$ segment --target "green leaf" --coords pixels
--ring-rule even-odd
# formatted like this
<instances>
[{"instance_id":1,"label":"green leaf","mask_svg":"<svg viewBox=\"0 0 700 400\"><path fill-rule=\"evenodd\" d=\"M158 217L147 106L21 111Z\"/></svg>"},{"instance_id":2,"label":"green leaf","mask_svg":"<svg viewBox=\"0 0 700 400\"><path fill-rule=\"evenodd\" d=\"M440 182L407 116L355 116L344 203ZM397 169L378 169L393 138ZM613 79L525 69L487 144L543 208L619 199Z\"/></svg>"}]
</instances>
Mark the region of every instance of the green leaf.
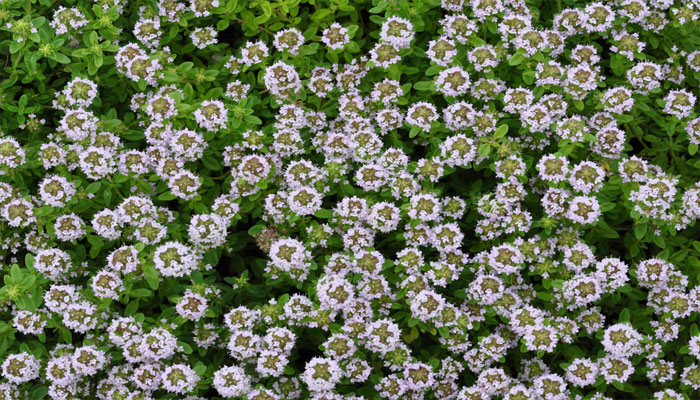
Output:
<instances>
[{"instance_id":1,"label":"green leaf","mask_svg":"<svg viewBox=\"0 0 700 400\"><path fill-rule=\"evenodd\" d=\"M191 354L193 351L192 347L187 343L182 341L181 341L176 342L183 348L183 352L186 354Z\"/></svg>"},{"instance_id":2,"label":"green leaf","mask_svg":"<svg viewBox=\"0 0 700 400\"><path fill-rule=\"evenodd\" d=\"M144 288L139 288L135 289L132 289L129 293L130 296L137 297L147 297L151 295L152 291L148 289Z\"/></svg>"},{"instance_id":3,"label":"green leaf","mask_svg":"<svg viewBox=\"0 0 700 400\"><path fill-rule=\"evenodd\" d=\"M217 25L217 29L218 31L222 31L229 27L229 20L227 19L222 19L218 21Z\"/></svg>"},{"instance_id":4,"label":"green leaf","mask_svg":"<svg viewBox=\"0 0 700 400\"><path fill-rule=\"evenodd\" d=\"M599 220L596 224L596 226L595 230L604 238L606 238L615 239L620 237L618 233L603 221Z\"/></svg>"},{"instance_id":5,"label":"green leaf","mask_svg":"<svg viewBox=\"0 0 700 400\"><path fill-rule=\"evenodd\" d=\"M89 254L91 258L96 258L99 254L101 250L104 245L104 241L99 237L97 236L89 235L87 238L91 246Z\"/></svg>"},{"instance_id":6,"label":"green leaf","mask_svg":"<svg viewBox=\"0 0 700 400\"><path fill-rule=\"evenodd\" d=\"M61 333L61 336L65 343L72 343L72 334L70 330L68 329L60 329Z\"/></svg>"},{"instance_id":7,"label":"green leaf","mask_svg":"<svg viewBox=\"0 0 700 400\"><path fill-rule=\"evenodd\" d=\"M93 45L98 45L99 43L97 31L93 30L86 35L88 44Z\"/></svg>"},{"instance_id":8,"label":"green leaf","mask_svg":"<svg viewBox=\"0 0 700 400\"><path fill-rule=\"evenodd\" d=\"M490 145L486 143L484 143L479 147L478 152L479 156L484 157L488 156L489 152L490 154L491 149Z\"/></svg>"},{"instance_id":9,"label":"green leaf","mask_svg":"<svg viewBox=\"0 0 700 400\"><path fill-rule=\"evenodd\" d=\"M621 123L626 123L631 122L635 119L634 118L632 115L628 114L622 114L617 117L617 121Z\"/></svg>"},{"instance_id":10,"label":"green leaf","mask_svg":"<svg viewBox=\"0 0 700 400\"><path fill-rule=\"evenodd\" d=\"M418 331L414 326L409 332L408 335L404 333L403 337L406 343L410 344L411 343L417 339L418 339L420 335Z\"/></svg>"},{"instance_id":11,"label":"green leaf","mask_svg":"<svg viewBox=\"0 0 700 400\"><path fill-rule=\"evenodd\" d=\"M33 391L32 392L31 396L31 400L38 400L42 399L47 395L48 391L48 387L44 385L38 387Z\"/></svg>"},{"instance_id":12,"label":"green leaf","mask_svg":"<svg viewBox=\"0 0 700 400\"><path fill-rule=\"evenodd\" d=\"M551 300L551 295L547 292L538 292L536 297L542 300L547 301Z\"/></svg>"},{"instance_id":13,"label":"green leaf","mask_svg":"<svg viewBox=\"0 0 700 400\"><path fill-rule=\"evenodd\" d=\"M631 314L628 308L624 308L620 313L619 317L619 321L622 322L626 322L630 321L631 317Z\"/></svg>"},{"instance_id":14,"label":"green leaf","mask_svg":"<svg viewBox=\"0 0 700 400\"><path fill-rule=\"evenodd\" d=\"M35 260L34 256L30 253L27 253L25 256L25 265L28 269L32 269L34 265Z\"/></svg>"},{"instance_id":15,"label":"green leaf","mask_svg":"<svg viewBox=\"0 0 700 400\"><path fill-rule=\"evenodd\" d=\"M260 233L265 229L265 225L261 224L257 224L248 229L248 233L249 235L254 236Z\"/></svg>"},{"instance_id":16,"label":"green leaf","mask_svg":"<svg viewBox=\"0 0 700 400\"><path fill-rule=\"evenodd\" d=\"M700 253L700 241L693 241L693 244L692 244L695 250L699 253Z\"/></svg>"},{"instance_id":17,"label":"green leaf","mask_svg":"<svg viewBox=\"0 0 700 400\"><path fill-rule=\"evenodd\" d=\"M593 135L589 133L585 133L583 136L585 141L594 143L599 141L598 140L598 139Z\"/></svg>"},{"instance_id":18,"label":"green leaf","mask_svg":"<svg viewBox=\"0 0 700 400\"><path fill-rule=\"evenodd\" d=\"M498 32L498 25L495 20L491 20L490 18L485 24L488 30L493 34L497 34Z\"/></svg>"},{"instance_id":19,"label":"green leaf","mask_svg":"<svg viewBox=\"0 0 700 400\"><path fill-rule=\"evenodd\" d=\"M271 8L269 4L269 2L264 2L267 3L266 9L270 9L270 13L264 12L265 13L254 18L252 22L256 25L261 25L267 21L268 21L271 16Z\"/></svg>"},{"instance_id":20,"label":"green leaf","mask_svg":"<svg viewBox=\"0 0 700 400\"><path fill-rule=\"evenodd\" d=\"M426 69L424 74L426 75L424 76L431 76L436 75L441 72L443 68L438 65L432 65Z\"/></svg>"},{"instance_id":21,"label":"green leaf","mask_svg":"<svg viewBox=\"0 0 700 400\"><path fill-rule=\"evenodd\" d=\"M203 376L206 372L207 368L205 364L204 365L201 361L197 363L193 369L198 375Z\"/></svg>"},{"instance_id":22,"label":"green leaf","mask_svg":"<svg viewBox=\"0 0 700 400\"><path fill-rule=\"evenodd\" d=\"M89 75L95 75L97 72L98 68L95 63L94 60L94 58L90 58L87 63L87 70Z\"/></svg>"},{"instance_id":23,"label":"green leaf","mask_svg":"<svg viewBox=\"0 0 700 400\"><path fill-rule=\"evenodd\" d=\"M671 121L673 122L668 122L665 127L666 129L666 131L669 137L673 135L676 129L676 125L677 125L675 121Z\"/></svg>"},{"instance_id":24,"label":"green leaf","mask_svg":"<svg viewBox=\"0 0 700 400\"><path fill-rule=\"evenodd\" d=\"M24 42L22 41L13 41L10 45L10 53L13 54L14 54L21 50L24 45Z\"/></svg>"},{"instance_id":25,"label":"green leaf","mask_svg":"<svg viewBox=\"0 0 700 400\"><path fill-rule=\"evenodd\" d=\"M24 110L28 102L28 96L25 92L20 98L18 102L18 105L20 110Z\"/></svg>"},{"instance_id":26,"label":"green leaf","mask_svg":"<svg viewBox=\"0 0 700 400\"><path fill-rule=\"evenodd\" d=\"M164 82L169 83L179 82L182 78L175 72L171 70L165 70L163 74L163 78L162 78Z\"/></svg>"},{"instance_id":27,"label":"green leaf","mask_svg":"<svg viewBox=\"0 0 700 400\"><path fill-rule=\"evenodd\" d=\"M642 240L644 237L647 231L647 224L643 223L635 225L634 229L635 235L638 240Z\"/></svg>"},{"instance_id":28,"label":"green leaf","mask_svg":"<svg viewBox=\"0 0 700 400\"><path fill-rule=\"evenodd\" d=\"M519 51L509 58L508 63L511 66L516 66L521 64L526 58L523 54L523 53Z\"/></svg>"},{"instance_id":29,"label":"green leaf","mask_svg":"<svg viewBox=\"0 0 700 400\"><path fill-rule=\"evenodd\" d=\"M97 181L88 185L85 190L86 193L96 193L99 189L101 185L101 181Z\"/></svg>"},{"instance_id":30,"label":"green leaf","mask_svg":"<svg viewBox=\"0 0 700 400\"><path fill-rule=\"evenodd\" d=\"M610 59L610 66L613 73L618 76L621 76L624 72L625 67L624 62L624 57L618 54L611 54Z\"/></svg>"},{"instance_id":31,"label":"green leaf","mask_svg":"<svg viewBox=\"0 0 700 400\"><path fill-rule=\"evenodd\" d=\"M10 275L13 280L17 284L21 282L23 278L23 274L21 269L20 268L17 264L13 264L10 271Z\"/></svg>"},{"instance_id":32,"label":"green leaf","mask_svg":"<svg viewBox=\"0 0 700 400\"><path fill-rule=\"evenodd\" d=\"M434 91L436 88L432 81L419 81L421 82L416 82L413 86L414 89L420 91Z\"/></svg>"},{"instance_id":33,"label":"green leaf","mask_svg":"<svg viewBox=\"0 0 700 400\"><path fill-rule=\"evenodd\" d=\"M318 218L324 219L328 219L332 217L332 213L333 214L331 210L324 209L320 209L315 212L314 216Z\"/></svg>"},{"instance_id":34,"label":"green leaf","mask_svg":"<svg viewBox=\"0 0 700 400\"><path fill-rule=\"evenodd\" d=\"M217 171L221 169L221 167L219 163L211 156L206 156L201 159L204 166L208 169L213 171Z\"/></svg>"},{"instance_id":35,"label":"green leaf","mask_svg":"<svg viewBox=\"0 0 700 400\"><path fill-rule=\"evenodd\" d=\"M26 275L21 282L21 286L28 289L32 287L34 284L36 279L35 275Z\"/></svg>"},{"instance_id":36,"label":"green leaf","mask_svg":"<svg viewBox=\"0 0 700 400\"><path fill-rule=\"evenodd\" d=\"M190 277L194 283L202 283L203 281L203 276L200 270L194 270L190 275Z\"/></svg>"},{"instance_id":37,"label":"green leaf","mask_svg":"<svg viewBox=\"0 0 700 400\"><path fill-rule=\"evenodd\" d=\"M147 284L154 290L158 290L160 279L158 271L153 267L149 265L145 265L143 269Z\"/></svg>"},{"instance_id":38,"label":"green leaf","mask_svg":"<svg viewBox=\"0 0 700 400\"><path fill-rule=\"evenodd\" d=\"M332 14L331 10L327 8L320 8L311 16L311 20L317 23L318 23L322 21L327 17Z\"/></svg>"},{"instance_id":39,"label":"green leaf","mask_svg":"<svg viewBox=\"0 0 700 400\"><path fill-rule=\"evenodd\" d=\"M137 181L136 179L136 184L140 191L144 193L151 194L152 190L151 186L145 180L139 179Z\"/></svg>"},{"instance_id":40,"label":"green leaf","mask_svg":"<svg viewBox=\"0 0 700 400\"><path fill-rule=\"evenodd\" d=\"M29 307L29 305L28 298L23 296L16 299L15 298L15 303L18 308L23 310L27 310Z\"/></svg>"},{"instance_id":41,"label":"green leaf","mask_svg":"<svg viewBox=\"0 0 700 400\"><path fill-rule=\"evenodd\" d=\"M176 199L177 197L168 191L167 191L163 193L162 193L158 196L158 200L165 201L170 201Z\"/></svg>"},{"instance_id":42,"label":"green leaf","mask_svg":"<svg viewBox=\"0 0 700 400\"><path fill-rule=\"evenodd\" d=\"M664 239L663 236L658 235L654 235L653 238L653 242L659 247L663 249L666 247L666 244Z\"/></svg>"},{"instance_id":43,"label":"green leaf","mask_svg":"<svg viewBox=\"0 0 700 400\"><path fill-rule=\"evenodd\" d=\"M103 193L104 202L106 206L109 206L111 204L112 192L111 190L104 190Z\"/></svg>"},{"instance_id":44,"label":"green leaf","mask_svg":"<svg viewBox=\"0 0 700 400\"><path fill-rule=\"evenodd\" d=\"M502 125L498 127L495 132L494 135L495 138L500 138L506 135L508 131L509 128L508 125Z\"/></svg>"},{"instance_id":45,"label":"green leaf","mask_svg":"<svg viewBox=\"0 0 700 400\"><path fill-rule=\"evenodd\" d=\"M648 35L647 37L650 43L653 48L657 48L659 44L658 38L657 38L653 35Z\"/></svg>"},{"instance_id":46,"label":"green leaf","mask_svg":"<svg viewBox=\"0 0 700 400\"><path fill-rule=\"evenodd\" d=\"M261 119L259 117L252 115L245 115L243 118L245 122L256 125L260 125L263 123Z\"/></svg>"}]
</instances>

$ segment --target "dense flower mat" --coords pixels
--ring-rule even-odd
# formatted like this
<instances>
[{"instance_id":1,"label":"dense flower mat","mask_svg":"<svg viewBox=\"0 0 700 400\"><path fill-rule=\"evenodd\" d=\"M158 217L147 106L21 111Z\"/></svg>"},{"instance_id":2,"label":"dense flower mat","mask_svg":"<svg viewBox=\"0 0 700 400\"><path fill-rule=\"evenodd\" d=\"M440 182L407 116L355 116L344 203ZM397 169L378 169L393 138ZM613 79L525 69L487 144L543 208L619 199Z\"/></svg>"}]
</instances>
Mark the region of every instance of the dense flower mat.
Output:
<instances>
[{"instance_id":1,"label":"dense flower mat","mask_svg":"<svg viewBox=\"0 0 700 400\"><path fill-rule=\"evenodd\" d=\"M589 3L571 0L151 0L3 0L0 4L0 227L3 283L0 292L0 399L471 399L696 399L700 397L700 286L700 235L695 221L700 217L698 83L700 76L700 4L693 0L622 0Z\"/></svg>"}]
</instances>

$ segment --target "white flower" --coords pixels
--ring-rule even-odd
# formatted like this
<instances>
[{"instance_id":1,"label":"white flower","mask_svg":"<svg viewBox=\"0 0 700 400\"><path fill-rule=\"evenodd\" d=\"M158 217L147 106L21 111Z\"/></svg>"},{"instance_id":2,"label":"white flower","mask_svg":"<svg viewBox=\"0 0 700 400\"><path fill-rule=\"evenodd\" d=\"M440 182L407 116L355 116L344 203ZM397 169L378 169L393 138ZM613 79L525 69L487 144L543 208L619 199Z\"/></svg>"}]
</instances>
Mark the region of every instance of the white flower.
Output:
<instances>
[{"instance_id":1,"label":"white flower","mask_svg":"<svg viewBox=\"0 0 700 400\"><path fill-rule=\"evenodd\" d=\"M383 22L379 35L380 39L400 49L409 47L414 35L414 29L412 24L409 20L396 16L392 16Z\"/></svg>"},{"instance_id":2,"label":"white flower","mask_svg":"<svg viewBox=\"0 0 700 400\"><path fill-rule=\"evenodd\" d=\"M204 49L208 46L218 43L217 38L217 31L212 27L206 27L202 28L195 28L191 34L191 38L193 45L199 49Z\"/></svg>"},{"instance_id":3,"label":"white flower","mask_svg":"<svg viewBox=\"0 0 700 400\"><path fill-rule=\"evenodd\" d=\"M682 119L689 116L692 111L697 99L696 96L687 90L682 89L680 90L671 90L664 99L665 105L663 111L676 117Z\"/></svg>"},{"instance_id":4,"label":"white flower","mask_svg":"<svg viewBox=\"0 0 700 400\"><path fill-rule=\"evenodd\" d=\"M63 93L66 97L66 99L71 106L86 107L90 106L97 95L97 84L90 80L76 76L74 79L68 82L63 90Z\"/></svg>"},{"instance_id":5,"label":"white flower","mask_svg":"<svg viewBox=\"0 0 700 400\"><path fill-rule=\"evenodd\" d=\"M570 201L568 210L566 214L567 218L574 222L582 224L590 224L597 221L601 214L599 204L596 198L588 196L576 196Z\"/></svg>"},{"instance_id":6,"label":"white flower","mask_svg":"<svg viewBox=\"0 0 700 400\"><path fill-rule=\"evenodd\" d=\"M161 375L162 386L170 393L185 394L193 391L200 379L200 378L192 368L185 364L174 364L165 368Z\"/></svg>"},{"instance_id":7,"label":"white flower","mask_svg":"<svg viewBox=\"0 0 700 400\"><path fill-rule=\"evenodd\" d=\"M31 354L24 352L13 354L8 354L1 366L3 377L12 383L19 384L33 380L39 377L39 375L41 364L40 360Z\"/></svg>"},{"instance_id":8,"label":"white flower","mask_svg":"<svg viewBox=\"0 0 700 400\"><path fill-rule=\"evenodd\" d=\"M213 248L221 246L225 243L227 235L227 229L228 221L217 214L200 214L192 217L188 229L188 234L191 242L200 247L205 248Z\"/></svg>"},{"instance_id":9,"label":"white flower","mask_svg":"<svg viewBox=\"0 0 700 400\"><path fill-rule=\"evenodd\" d=\"M227 398L244 396L246 394L251 390L252 384L250 377L247 376L243 368L233 365L235 366L224 366L215 372L213 378L213 384L220 395Z\"/></svg>"},{"instance_id":10,"label":"white flower","mask_svg":"<svg viewBox=\"0 0 700 400\"><path fill-rule=\"evenodd\" d=\"M171 241L163 244L156 248L153 254L153 258L154 266L162 276L169 277L181 277L187 275L196 269L198 265L198 258L194 253L192 249L185 245L178 242Z\"/></svg>"},{"instance_id":11,"label":"white flower","mask_svg":"<svg viewBox=\"0 0 700 400\"><path fill-rule=\"evenodd\" d=\"M334 22L330 27L323 30L321 41L332 50L337 50L341 49L350 41L350 37L348 29L344 27L337 22Z\"/></svg>"},{"instance_id":12,"label":"white flower","mask_svg":"<svg viewBox=\"0 0 700 400\"><path fill-rule=\"evenodd\" d=\"M279 51L287 51L293 55L298 55L298 52L301 46L304 42L304 37L301 32L296 28L287 28L279 31L275 34L273 42L273 46Z\"/></svg>"},{"instance_id":13,"label":"white flower","mask_svg":"<svg viewBox=\"0 0 700 400\"><path fill-rule=\"evenodd\" d=\"M200 108L194 111L195 120L196 120L200 127L210 131L225 130L228 121L227 110L224 104L220 101L213 100L211 101L207 100L202 102Z\"/></svg>"},{"instance_id":14,"label":"white flower","mask_svg":"<svg viewBox=\"0 0 700 400\"><path fill-rule=\"evenodd\" d=\"M287 200L290 210L294 212L299 216L312 215L317 211L321 209L322 196L318 191L311 187L304 187L290 191L287 197Z\"/></svg>"},{"instance_id":15,"label":"white flower","mask_svg":"<svg viewBox=\"0 0 700 400\"><path fill-rule=\"evenodd\" d=\"M178 314L187 319L194 321L200 320L204 315L207 309L207 301L205 297L200 294L192 292L190 289L187 289L182 298L176 305L176 310Z\"/></svg>"},{"instance_id":16,"label":"white flower","mask_svg":"<svg viewBox=\"0 0 700 400\"><path fill-rule=\"evenodd\" d=\"M275 271L280 271L289 273L292 277L300 281L304 281L308 275L310 264L311 254L300 241L290 238L283 238L274 242L270 248L269 255L271 259L266 270L270 272L276 277Z\"/></svg>"},{"instance_id":17,"label":"white flower","mask_svg":"<svg viewBox=\"0 0 700 400\"><path fill-rule=\"evenodd\" d=\"M302 381L306 384L310 391L316 392L332 390L342 377L342 373L336 361L327 358L315 357L306 363L305 369L301 377Z\"/></svg>"}]
</instances>

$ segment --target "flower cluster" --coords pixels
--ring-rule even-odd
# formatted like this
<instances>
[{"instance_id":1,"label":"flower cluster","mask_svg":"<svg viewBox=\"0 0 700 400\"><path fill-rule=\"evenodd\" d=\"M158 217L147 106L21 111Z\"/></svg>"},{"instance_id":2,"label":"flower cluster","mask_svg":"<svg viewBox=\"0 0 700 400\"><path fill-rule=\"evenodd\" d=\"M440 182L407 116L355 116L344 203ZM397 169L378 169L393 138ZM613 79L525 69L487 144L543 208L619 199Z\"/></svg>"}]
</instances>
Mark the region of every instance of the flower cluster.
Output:
<instances>
[{"instance_id":1,"label":"flower cluster","mask_svg":"<svg viewBox=\"0 0 700 400\"><path fill-rule=\"evenodd\" d=\"M700 397L700 245L697 221L700 217L700 114L698 110L700 71L700 8L695 0L556 1L502 0L254 2L203 0L138 2L77 0L69 2L4 2L0 8L0 38L6 58L0 92L0 399L174 399L237 398L250 400L471 399L691 399Z\"/></svg>"}]
</instances>

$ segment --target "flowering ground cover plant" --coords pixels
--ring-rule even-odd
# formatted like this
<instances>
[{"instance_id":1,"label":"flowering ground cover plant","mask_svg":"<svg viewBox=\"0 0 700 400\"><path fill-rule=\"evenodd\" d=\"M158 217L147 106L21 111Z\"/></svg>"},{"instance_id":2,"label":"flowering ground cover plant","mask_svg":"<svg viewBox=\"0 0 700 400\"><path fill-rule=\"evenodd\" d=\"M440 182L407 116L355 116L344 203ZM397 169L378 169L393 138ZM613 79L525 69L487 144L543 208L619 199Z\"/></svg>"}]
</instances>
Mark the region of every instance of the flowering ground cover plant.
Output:
<instances>
[{"instance_id":1,"label":"flowering ground cover plant","mask_svg":"<svg viewBox=\"0 0 700 400\"><path fill-rule=\"evenodd\" d=\"M690 0L619 0L599 3L570 0L173 0L145 1L103 0L1 0L0 5L0 275L0 399L355 399L658 399L700 398L700 285L700 234L696 220L700 217L700 118L696 99L700 77L700 3Z\"/></svg>"}]
</instances>

